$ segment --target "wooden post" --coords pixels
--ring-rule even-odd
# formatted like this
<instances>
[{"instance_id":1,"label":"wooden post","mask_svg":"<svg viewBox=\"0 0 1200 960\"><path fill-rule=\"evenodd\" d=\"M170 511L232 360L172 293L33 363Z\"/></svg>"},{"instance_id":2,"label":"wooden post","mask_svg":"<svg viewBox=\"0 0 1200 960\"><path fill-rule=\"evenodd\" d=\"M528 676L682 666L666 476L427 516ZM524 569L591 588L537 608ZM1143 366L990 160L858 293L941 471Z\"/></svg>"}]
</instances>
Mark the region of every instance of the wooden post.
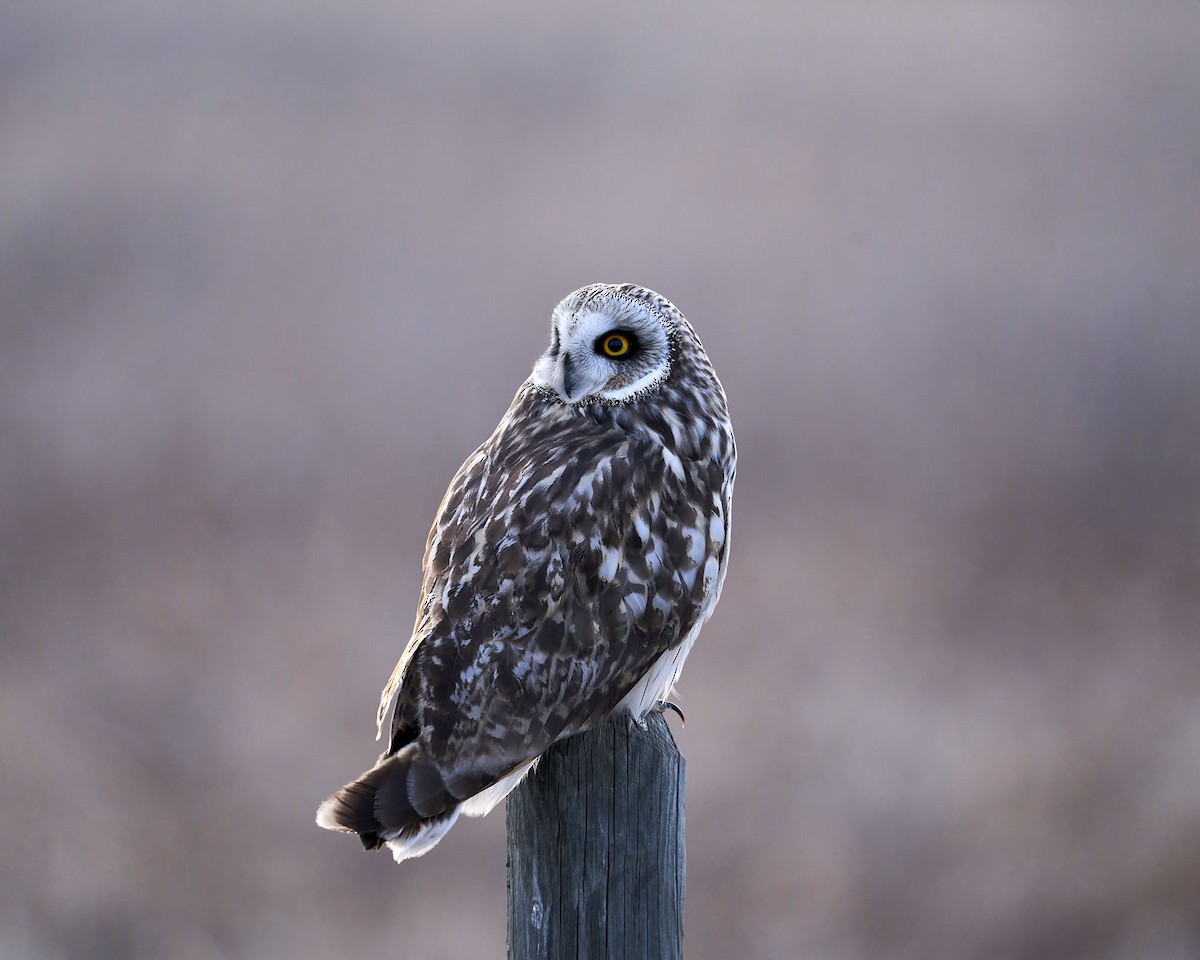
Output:
<instances>
[{"instance_id":1,"label":"wooden post","mask_svg":"<svg viewBox=\"0 0 1200 960\"><path fill-rule=\"evenodd\" d=\"M597 728L554 745L507 801L508 873L508 960L681 960L685 870L684 831L685 762L661 712L654 711L639 725L622 712Z\"/></svg>"}]
</instances>

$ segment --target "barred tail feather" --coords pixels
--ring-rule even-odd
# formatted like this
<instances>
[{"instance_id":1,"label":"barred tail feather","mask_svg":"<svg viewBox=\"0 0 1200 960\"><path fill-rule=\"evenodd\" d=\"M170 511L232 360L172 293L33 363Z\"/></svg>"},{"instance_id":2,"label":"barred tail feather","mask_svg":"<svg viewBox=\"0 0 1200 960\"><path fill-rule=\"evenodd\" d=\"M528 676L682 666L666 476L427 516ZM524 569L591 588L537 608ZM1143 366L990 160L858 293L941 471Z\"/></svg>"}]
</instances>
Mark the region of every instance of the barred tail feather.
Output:
<instances>
[{"instance_id":1,"label":"barred tail feather","mask_svg":"<svg viewBox=\"0 0 1200 960\"><path fill-rule=\"evenodd\" d=\"M396 753L381 759L377 765L324 801L317 811L316 823L323 828L358 834L366 850L377 849L386 844L397 861L419 856L431 849L453 825L460 812L460 802L447 789L439 770L422 756L419 744L411 743Z\"/></svg>"}]
</instances>

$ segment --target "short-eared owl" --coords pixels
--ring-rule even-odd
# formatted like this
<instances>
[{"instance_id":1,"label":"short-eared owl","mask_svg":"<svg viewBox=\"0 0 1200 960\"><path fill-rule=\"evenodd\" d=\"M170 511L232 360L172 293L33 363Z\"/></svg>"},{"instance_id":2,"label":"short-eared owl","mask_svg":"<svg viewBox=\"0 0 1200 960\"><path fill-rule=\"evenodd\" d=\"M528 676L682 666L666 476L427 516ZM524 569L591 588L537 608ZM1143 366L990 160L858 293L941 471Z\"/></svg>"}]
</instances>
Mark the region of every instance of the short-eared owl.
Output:
<instances>
[{"instance_id":1,"label":"short-eared owl","mask_svg":"<svg viewBox=\"0 0 1200 960\"><path fill-rule=\"evenodd\" d=\"M375 766L320 805L316 820L322 827L358 834L368 850L388 845L397 861L427 853L461 814L483 816L512 789L553 742L592 727L619 708L639 717L668 696L698 633L717 603L727 567L736 450L722 387L692 327L665 297L633 285L593 284L571 294L553 310L550 344L493 433L463 464L445 494L427 542L420 602L414 630L380 699L378 730L395 702L388 747Z\"/></svg>"}]
</instances>

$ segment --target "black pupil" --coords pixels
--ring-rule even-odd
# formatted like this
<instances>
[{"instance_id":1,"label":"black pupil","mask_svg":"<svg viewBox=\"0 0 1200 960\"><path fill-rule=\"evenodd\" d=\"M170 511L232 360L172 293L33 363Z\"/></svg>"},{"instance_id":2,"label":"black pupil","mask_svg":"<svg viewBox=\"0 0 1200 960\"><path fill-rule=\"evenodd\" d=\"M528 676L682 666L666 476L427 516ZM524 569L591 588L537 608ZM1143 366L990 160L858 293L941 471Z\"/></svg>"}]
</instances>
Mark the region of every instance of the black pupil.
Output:
<instances>
[{"instance_id":1,"label":"black pupil","mask_svg":"<svg viewBox=\"0 0 1200 960\"><path fill-rule=\"evenodd\" d=\"M608 340L607 346L610 353L620 353L624 347L624 340L619 337L613 337Z\"/></svg>"}]
</instances>

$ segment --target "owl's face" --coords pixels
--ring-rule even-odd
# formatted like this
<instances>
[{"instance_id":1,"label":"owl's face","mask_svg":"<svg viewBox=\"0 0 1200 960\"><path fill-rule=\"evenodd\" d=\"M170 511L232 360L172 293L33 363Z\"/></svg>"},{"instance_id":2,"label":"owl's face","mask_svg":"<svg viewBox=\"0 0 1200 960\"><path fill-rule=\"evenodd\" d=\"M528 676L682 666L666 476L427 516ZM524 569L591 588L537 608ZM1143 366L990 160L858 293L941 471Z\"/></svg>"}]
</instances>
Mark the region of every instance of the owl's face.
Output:
<instances>
[{"instance_id":1,"label":"owl's face","mask_svg":"<svg viewBox=\"0 0 1200 960\"><path fill-rule=\"evenodd\" d=\"M588 402L622 403L650 389L665 379L670 371L674 329L669 320L652 309L647 303L621 295L616 288L606 285L595 285L576 292L562 301L553 312L549 350L536 362L531 379L534 385L553 394L562 402L573 405Z\"/></svg>"}]
</instances>

